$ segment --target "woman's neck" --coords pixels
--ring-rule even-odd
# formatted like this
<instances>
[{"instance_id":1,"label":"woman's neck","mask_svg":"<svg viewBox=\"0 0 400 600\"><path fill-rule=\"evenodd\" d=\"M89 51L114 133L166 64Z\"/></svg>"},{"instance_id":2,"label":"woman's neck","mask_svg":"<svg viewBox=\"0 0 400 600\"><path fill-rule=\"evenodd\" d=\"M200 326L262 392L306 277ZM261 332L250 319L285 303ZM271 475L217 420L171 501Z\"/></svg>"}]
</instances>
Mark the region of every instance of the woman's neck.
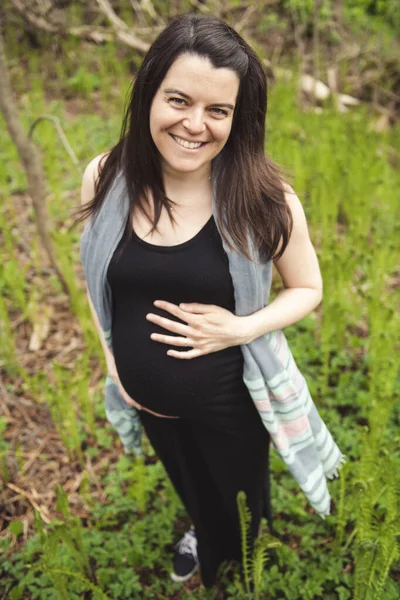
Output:
<instances>
[{"instance_id":1,"label":"woman's neck","mask_svg":"<svg viewBox=\"0 0 400 600\"><path fill-rule=\"evenodd\" d=\"M167 196L181 207L194 207L203 208L211 205L212 201L212 187L211 174L210 170L204 170L203 173L181 173L163 172L164 186L165 192Z\"/></svg>"}]
</instances>

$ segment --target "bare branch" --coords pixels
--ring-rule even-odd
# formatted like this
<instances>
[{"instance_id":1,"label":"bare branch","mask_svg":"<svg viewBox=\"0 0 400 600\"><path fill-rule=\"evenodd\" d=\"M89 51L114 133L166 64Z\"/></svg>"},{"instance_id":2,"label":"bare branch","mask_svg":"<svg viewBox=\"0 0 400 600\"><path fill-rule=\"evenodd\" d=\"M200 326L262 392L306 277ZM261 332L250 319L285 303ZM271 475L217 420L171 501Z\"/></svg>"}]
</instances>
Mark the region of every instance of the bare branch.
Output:
<instances>
[{"instance_id":1,"label":"bare branch","mask_svg":"<svg viewBox=\"0 0 400 600\"><path fill-rule=\"evenodd\" d=\"M189 0L191 5L192 5L200 10L201 12L206 13L210 13L211 9L201 2L199 1L201 0Z\"/></svg>"},{"instance_id":2,"label":"bare branch","mask_svg":"<svg viewBox=\"0 0 400 600\"><path fill-rule=\"evenodd\" d=\"M113 26L117 38L124 42L126 44L144 53L149 49L149 44L141 40L134 35L126 23L116 14L108 0L96 0L98 6Z\"/></svg>"},{"instance_id":3,"label":"bare branch","mask_svg":"<svg viewBox=\"0 0 400 600\"><path fill-rule=\"evenodd\" d=\"M96 0L102 13L104 14L113 26L113 31L98 27L94 28L90 26L78 26L68 28L56 23L51 22L44 18L43 15L32 10L31 7L22 0L11 0L13 7L34 27L50 33L54 33L63 36L69 35L90 40L99 43L106 41L113 41L117 39L143 54L150 48L148 43L138 38L124 22L116 14L107 0Z\"/></svg>"},{"instance_id":4,"label":"bare branch","mask_svg":"<svg viewBox=\"0 0 400 600\"><path fill-rule=\"evenodd\" d=\"M152 19L160 24L165 25L165 24L162 18L157 13L151 0L141 0L141 4L142 10L146 11Z\"/></svg>"},{"instance_id":5,"label":"bare branch","mask_svg":"<svg viewBox=\"0 0 400 600\"><path fill-rule=\"evenodd\" d=\"M146 53L150 46L150 44L141 40L137 38L132 34L120 30L116 30L115 34L118 39L127 45L142 53Z\"/></svg>"},{"instance_id":6,"label":"bare branch","mask_svg":"<svg viewBox=\"0 0 400 600\"><path fill-rule=\"evenodd\" d=\"M52 23L47 20L41 15L29 9L27 5L21 0L11 0L13 7L25 18L33 25L38 28L42 30L46 31L50 33L60 33L60 27Z\"/></svg>"},{"instance_id":7,"label":"bare branch","mask_svg":"<svg viewBox=\"0 0 400 600\"><path fill-rule=\"evenodd\" d=\"M235 30L239 33L245 28L249 21L252 14L257 10L257 6L255 5L251 5L246 8L246 9L241 19L234 26Z\"/></svg>"},{"instance_id":8,"label":"bare branch","mask_svg":"<svg viewBox=\"0 0 400 600\"><path fill-rule=\"evenodd\" d=\"M153 26L139 27L135 27L135 32L145 35L150 35L154 36L154 34L157 34L163 30L165 26L163 25L151 25Z\"/></svg>"},{"instance_id":9,"label":"bare branch","mask_svg":"<svg viewBox=\"0 0 400 600\"><path fill-rule=\"evenodd\" d=\"M139 0L130 0L130 3L135 13L137 19L142 26L145 26L146 22L144 18L143 12L142 12Z\"/></svg>"},{"instance_id":10,"label":"bare branch","mask_svg":"<svg viewBox=\"0 0 400 600\"><path fill-rule=\"evenodd\" d=\"M97 3L100 9L114 27L116 29L125 31L129 31L129 27L115 12L113 8L108 0L96 0Z\"/></svg>"},{"instance_id":11,"label":"bare branch","mask_svg":"<svg viewBox=\"0 0 400 600\"><path fill-rule=\"evenodd\" d=\"M79 166L79 162L61 126L59 118L51 115L42 115L35 120L32 124L29 130L28 135L29 138L32 138L33 133L38 123L43 120L49 120L55 124L56 130L66 151L70 157L72 162L78 169L81 173L81 170Z\"/></svg>"},{"instance_id":12,"label":"bare branch","mask_svg":"<svg viewBox=\"0 0 400 600\"><path fill-rule=\"evenodd\" d=\"M48 518L44 511L45 509L47 513L47 509L46 506L44 509L37 504L32 495L22 489L14 484L10 483L6 483L6 486L12 490L20 494L28 500L31 504L40 514L43 521L48 524L52 521Z\"/></svg>"},{"instance_id":13,"label":"bare branch","mask_svg":"<svg viewBox=\"0 0 400 600\"><path fill-rule=\"evenodd\" d=\"M77 26L75 27L71 27L66 33L73 36L95 42L100 44L107 41L115 41L115 35L107 29L100 27L94 28L90 26Z\"/></svg>"}]
</instances>

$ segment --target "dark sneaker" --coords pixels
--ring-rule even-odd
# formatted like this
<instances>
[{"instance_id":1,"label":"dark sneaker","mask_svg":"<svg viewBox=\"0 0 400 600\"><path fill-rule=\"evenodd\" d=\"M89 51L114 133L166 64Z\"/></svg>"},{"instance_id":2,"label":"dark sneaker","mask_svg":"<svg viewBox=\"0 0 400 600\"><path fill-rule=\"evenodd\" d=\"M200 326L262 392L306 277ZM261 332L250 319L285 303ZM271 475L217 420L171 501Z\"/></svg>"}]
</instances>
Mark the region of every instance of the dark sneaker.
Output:
<instances>
[{"instance_id":1,"label":"dark sneaker","mask_svg":"<svg viewBox=\"0 0 400 600\"><path fill-rule=\"evenodd\" d=\"M186 532L184 536L174 547L175 554L173 562L173 570L170 574L171 579L175 582L183 582L187 580L195 573L199 566L199 563L197 555L197 541L194 527L193 524L187 532Z\"/></svg>"}]
</instances>

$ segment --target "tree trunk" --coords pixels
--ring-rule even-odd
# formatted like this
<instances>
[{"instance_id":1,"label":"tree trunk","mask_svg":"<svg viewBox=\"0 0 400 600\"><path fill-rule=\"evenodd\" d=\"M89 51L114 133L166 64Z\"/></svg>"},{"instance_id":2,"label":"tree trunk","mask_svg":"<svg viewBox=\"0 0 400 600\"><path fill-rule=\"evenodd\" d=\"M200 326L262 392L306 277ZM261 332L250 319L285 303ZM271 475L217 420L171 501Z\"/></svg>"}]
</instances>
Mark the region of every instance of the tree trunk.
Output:
<instances>
[{"instance_id":1,"label":"tree trunk","mask_svg":"<svg viewBox=\"0 0 400 600\"><path fill-rule=\"evenodd\" d=\"M53 246L47 227L46 198L46 184L40 156L36 147L26 134L20 122L12 90L6 59L3 36L0 27L0 109L2 110L9 133L16 147L26 173L28 184L28 192L31 198L36 217L36 224L39 238L54 269L65 293L69 293L66 281L57 263Z\"/></svg>"}]
</instances>

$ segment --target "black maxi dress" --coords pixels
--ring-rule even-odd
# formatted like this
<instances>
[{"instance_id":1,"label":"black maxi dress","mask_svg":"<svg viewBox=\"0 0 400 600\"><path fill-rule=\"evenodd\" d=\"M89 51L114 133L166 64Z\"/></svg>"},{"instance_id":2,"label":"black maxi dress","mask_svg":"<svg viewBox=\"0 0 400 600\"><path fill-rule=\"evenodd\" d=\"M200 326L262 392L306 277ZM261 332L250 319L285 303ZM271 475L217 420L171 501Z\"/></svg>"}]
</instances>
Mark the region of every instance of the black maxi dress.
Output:
<instances>
[{"instance_id":1,"label":"black maxi dress","mask_svg":"<svg viewBox=\"0 0 400 600\"><path fill-rule=\"evenodd\" d=\"M172 314L153 306L154 299L165 300L175 304L195 302L217 305L233 312L235 308L234 292L226 255L213 216L209 220L193 238L181 244L167 247L151 244L138 237L135 232L124 252L119 252L126 235L127 229L110 262L107 275L113 296L113 316L112 341L116 367L122 384L129 395L142 406L163 415L181 417L173 419L158 417L144 410L140 410L140 417L145 431L195 527L197 537L201 579L206 588L216 584L218 569L223 561L234 559L242 562L240 532L236 497L238 490L244 490L252 516L251 536L253 541L257 537L261 516L270 518L269 495L269 435L243 381L243 357L239 345L189 360L182 360L166 355L168 348L184 351L182 347L172 346L151 340L150 333L177 335L147 320L145 315L150 312L183 323Z\"/></svg>"}]
</instances>

